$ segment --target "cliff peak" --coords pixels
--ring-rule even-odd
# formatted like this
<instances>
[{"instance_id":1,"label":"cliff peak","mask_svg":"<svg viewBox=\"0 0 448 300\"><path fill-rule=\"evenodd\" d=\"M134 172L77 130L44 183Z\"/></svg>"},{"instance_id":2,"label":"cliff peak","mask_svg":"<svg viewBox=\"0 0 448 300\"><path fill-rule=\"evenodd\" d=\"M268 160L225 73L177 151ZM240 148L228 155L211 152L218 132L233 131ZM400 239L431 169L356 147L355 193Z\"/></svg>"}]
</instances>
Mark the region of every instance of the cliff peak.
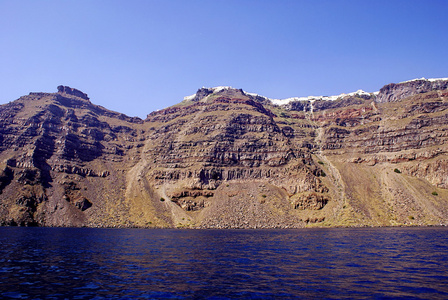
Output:
<instances>
[{"instance_id":1,"label":"cliff peak","mask_svg":"<svg viewBox=\"0 0 448 300\"><path fill-rule=\"evenodd\" d=\"M89 98L87 94L77 89L72 88L68 86L65 86L61 85L57 87L59 95L60 94L66 94L75 96L81 98L85 100L89 100Z\"/></svg>"},{"instance_id":2,"label":"cliff peak","mask_svg":"<svg viewBox=\"0 0 448 300\"><path fill-rule=\"evenodd\" d=\"M398 83L391 83L381 88L377 96L376 101L380 103L387 102L395 102L414 95L429 92L433 90L444 90L448 89L448 78L433 78L429 79L423 78L418 78L420 79L415 79Z\"/></svg>"},{"instance_id":3,"label":"cliff peak","mask_svg":"<svg viewBox=\"0 0 448 300\"><path fill-rule=\"evenodd\" d=\"M195 94L188 96L184 97L184 101L187 101L198 102L202 100L208 96L212 94L220 94L230 96L234 96L239 94L241 96L245 96L245 94L243 90L230 87L231 86L219 86L217 87L203 87L199 89L198 90Z\"/></svg>"},{"instance_id":4,"label":"cliff peak","mask_svg":"<svg viewBox=\"0 0 448 300\"><path fill-rule=\"evenodd\" d=\"M448 81L448 78L430 78L428 79L424 77L420 77L422 78L418 78L414 79L401 82L399 84L412 82L417 81L427 81L431 82L442 81Z\"/></svg>"}]
</instances>

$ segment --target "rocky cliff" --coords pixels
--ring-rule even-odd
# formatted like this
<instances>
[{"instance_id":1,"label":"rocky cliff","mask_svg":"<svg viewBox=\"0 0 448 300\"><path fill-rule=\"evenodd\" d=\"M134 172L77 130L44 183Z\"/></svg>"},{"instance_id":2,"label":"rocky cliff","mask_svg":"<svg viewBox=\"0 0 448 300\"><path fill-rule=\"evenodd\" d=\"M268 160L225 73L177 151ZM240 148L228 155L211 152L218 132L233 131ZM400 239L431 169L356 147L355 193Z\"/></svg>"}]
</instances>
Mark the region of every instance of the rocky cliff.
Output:
<instances>
[{"instance_id":1,"label":"rocky cliff","mask_svg":"<svg viewBox=\"0 0 448 300\"><path fill-rule=\"evenodd\" d=\"M228 87L203 88L177 105L149 114L145 120L129 117L92 104L86 93L61 85L56 93L32 93L0 107L0 225L41 226L147 227L224 228L292 228L309 226L370 226L435 225L448 224L448 79L432 80L421 79L385 86L377 93L358 92L331 98L293 98L281 102Z\"/></svg>"}]
</instances>

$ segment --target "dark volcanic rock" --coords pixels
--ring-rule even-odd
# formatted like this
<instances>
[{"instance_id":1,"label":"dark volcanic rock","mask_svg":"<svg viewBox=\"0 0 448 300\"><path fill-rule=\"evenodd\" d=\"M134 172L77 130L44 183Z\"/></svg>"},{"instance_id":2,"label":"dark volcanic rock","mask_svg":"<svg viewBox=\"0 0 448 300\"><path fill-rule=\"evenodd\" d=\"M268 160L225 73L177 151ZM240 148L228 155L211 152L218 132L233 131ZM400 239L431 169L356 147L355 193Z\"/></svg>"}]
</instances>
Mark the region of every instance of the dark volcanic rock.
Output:
<instances>
[{"instance_id":1,"label":"dark volcanic rock","mask_svg":"<svg viewBox=\"0 0 448 300\"><path fill-rule=\"evenodd\" d=\"M392 83L387 85L380 89L379 93L377 96L376 101L381 103L386 102L390 102L399 101L404 98L418 94L423 93L429 92L435 90L444 90L448 89L448 80L433 80L419 79L406 82L396 84Z\"/></svg>"},{"instance_id":2,"label":"dark volcanic rock","mask_svg":"<svg viewBox=\"0 0 448 300\"><path fill-rule=\"evenodd\" d=\"M45 226L150 227L223 228L295 228L307 226L376 226L448 224L448 80L416 80L408 82L387 85L377 94L350 94L333 101L293 101L286 105L273 105L269 99L232 88L202 88L192 97L175 106L149 114L145 121L108 110L91 103L86 94L70 87L60 86L57 93L32 93L0 107L0 225Z\"/></svg>"},{"instance_id":3,"label":"dark volcanic rock","mask_svg":"<svg viewBox=\"0 0 448 300\"><path fill-rule=\"evenodd\" d=\"M79 90L65 86L60 85L60 86L57 87L58 91L58 93L71 95L87 100L89 100L88 95L84 93Z\"/></svg>"}]
</instances>

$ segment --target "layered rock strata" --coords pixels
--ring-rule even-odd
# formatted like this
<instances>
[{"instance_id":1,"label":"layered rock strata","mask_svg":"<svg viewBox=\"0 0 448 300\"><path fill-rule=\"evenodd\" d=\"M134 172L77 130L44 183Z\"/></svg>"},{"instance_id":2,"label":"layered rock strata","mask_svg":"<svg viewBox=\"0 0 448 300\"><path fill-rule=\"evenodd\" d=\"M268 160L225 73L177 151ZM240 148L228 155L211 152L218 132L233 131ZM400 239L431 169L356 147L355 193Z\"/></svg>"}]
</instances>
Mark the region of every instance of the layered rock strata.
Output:
<instances>
[{"instance_id":1,"label":"layered rock strata","mask_svg":"<svg viewBox=\"0 0 448 300\"><path fill-rule=\"evenodd\" d=\"M145 120L129 117L92 104L86 93L60 85L57 93L32 93L0 107L0 224L27 226L157 227L216 228L296 228L308 226L370 226L435 225L446 224L448 219L448 157L447 153L448 103L448 80L431 80L422 79L384 86L378 93L354 93L342 95L335 100L313 99L294 99L282 102L230 88L203 88L177 105L149 114Z\"/></svg>"}]
</instances>

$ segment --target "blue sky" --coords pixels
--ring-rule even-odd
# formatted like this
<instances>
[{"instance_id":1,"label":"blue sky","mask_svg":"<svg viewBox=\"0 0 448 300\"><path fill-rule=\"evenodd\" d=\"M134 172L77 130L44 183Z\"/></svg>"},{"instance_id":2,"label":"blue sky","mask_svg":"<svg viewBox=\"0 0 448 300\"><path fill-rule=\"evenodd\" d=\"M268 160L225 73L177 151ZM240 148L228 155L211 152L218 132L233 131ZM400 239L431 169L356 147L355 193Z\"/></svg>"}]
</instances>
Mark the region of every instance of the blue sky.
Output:
<instances>
[{"instance_id":1,"label":"blue sky","mask_svg":"<svg viewBox=\"0 0 448 300\"><path fill-rule=\"evenodd\" d=\"M174 105L203 86L231 86L273 98L316 95L333 95L362 89L369 92L377 91L385 84L422 77L431 78L448 76L448 0L315 0L311 1L291 0L162 0L158 1L70 0L0 0L0 103L6 103L30 92L55 92L58 85L66 85L79 89L88 94L93 103L133 116L145 117L152 111Z\"/></svg>"}]
</instances>

